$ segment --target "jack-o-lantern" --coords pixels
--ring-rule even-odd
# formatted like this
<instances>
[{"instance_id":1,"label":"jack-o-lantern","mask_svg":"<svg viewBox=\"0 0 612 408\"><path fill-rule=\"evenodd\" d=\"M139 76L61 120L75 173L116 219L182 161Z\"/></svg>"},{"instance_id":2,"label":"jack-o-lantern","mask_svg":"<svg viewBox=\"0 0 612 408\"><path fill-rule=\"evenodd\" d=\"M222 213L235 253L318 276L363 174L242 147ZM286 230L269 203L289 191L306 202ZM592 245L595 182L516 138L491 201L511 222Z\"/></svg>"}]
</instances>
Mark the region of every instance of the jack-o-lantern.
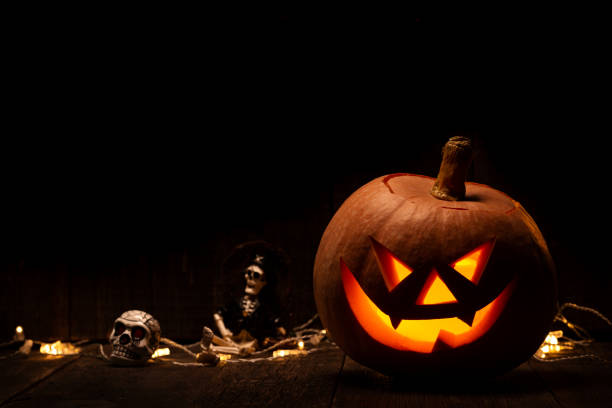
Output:
<instances>
[{"instance_id":1,"label":"jack-o-lantern","mask_svg":"<svg viewBox=\"0 0 612 408\"><path fill-rule=\"evenodd\" d=\"M442 164L437 179L413 174L392 174L375 179L354 192L341 206L325 230L316 255L314 270L314 295L321 321L335 342L357 362L387 374L486 374L503 372L520 364L533 354L546 336L555 312L556 294L554 266L543 237L536 224L521 205L503 193L485 185L464 182L472 155L469 139L453 136L444 148Z\"/></svg>"}]
</instances>

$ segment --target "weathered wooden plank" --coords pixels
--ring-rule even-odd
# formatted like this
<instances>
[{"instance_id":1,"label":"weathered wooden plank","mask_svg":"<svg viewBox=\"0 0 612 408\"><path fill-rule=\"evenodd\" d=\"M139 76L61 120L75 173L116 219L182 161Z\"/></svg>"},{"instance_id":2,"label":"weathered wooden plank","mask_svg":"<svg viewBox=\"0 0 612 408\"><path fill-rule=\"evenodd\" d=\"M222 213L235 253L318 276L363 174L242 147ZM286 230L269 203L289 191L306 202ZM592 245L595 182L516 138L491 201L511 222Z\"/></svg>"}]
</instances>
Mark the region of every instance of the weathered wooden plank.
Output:
<instances>
[{"instance_id":1,"label":"weathered wooden plank","mask_svg":"<svg viewBox=\"0 0 612 408\"><path fill-rule=\"evenodd\" d=\"M260 363L242 363L228 364L213 381L210 385L213 389L207 390L201 387L201 396L198 401L201 407L213 406L244 407L264 406L275 407L329 407L332 397L337 377L341 368L343 357L343 353L336 349L334 350L316 352L304 357L288 358L277 361L267 361Z\"/></svg>"},{"instance_id":2,"label":"weathered wooden plank","mask_svg":"<svg viewBox=\"0 0 612 408\"><path fill-rule=\"evenodd\" d=\"M347 356L345 365L340 376L332 407L406 407L410 406L431 408L440 407L519 407L545 407L556 408L560 406L548 391L545 385L526 364L500 377L474 383L465 381L459 377L457 381L408 383L406 380L394 379L362 366Z\"/></svg>"},{"instance_id":3,"label":"weathered wooden plank","mask_svg":"<svg viewBox=\"0 0 612 408\"><path fill-rule=\"evenodd\" d=\"M592 356L585 358L571 359L548 362L541 362L534 360L529 362L530 367L543 379L556 399L564 407L570 408L574 407L587 408L608 407L612 406L612 343L594 343L584 351Z\"/></svg>"},{"instance_id":4,"label":"weathered wooden plank","mask_svg":"<svg viewBox=\"0 0 612 408\"><path fill-rule=\"evenodd\" d=\"M0 406L39 382L51 376L56 372L79 357L80 356L67 356L63 357L42 355L37 352L33 352L29 357L19 356L5 358L0 361Z\"/></svg>"},{"instance_id":5,"label":"weathered wooden plank","mask_svg":"<svg viewBox=\"0 0 612 408\"><path fill-rule=\"evenodd\" d=\"M174 365L168 362L158 362L148 367L119 367L111 366L103 360L90 357L95 355L95 349L88 347L87 354L75 363L11 401L7 406L12 407L67 406L145 406L160 407L187 406L220 407L329 407L336 379L340 370L343 354L339 349L320 350L305 356L269 361L228 363L220 367L186 367Z\"/></svg>"},{"instance_id":6,"label":"weathered wooden plank","mask_svg":"<svg viewBox=\"0 0 612 408\"><path fill-rule=\"evenodd\" d=\"M321 350L302 357L246 363L228 363L221 367L182 367L161 361L149 367L114 367L95 357L96 346L89 346L80 359L62 369L62 365L71 362L70 358L50 359L35 354L25 359L0 360L1 402L15 395L5 406L14 407L61 406L99 407L145 405L152 406L277 407L349 407L371 406L384 407L407 406L438 407L583 407L587 408L608 407L612 391L609 387L612 373L609 359L612 355L612 346L608 344L594 344L592 351L601 359L597 360L571 360L553 363L528 362L503 376L476 384L465 383L458 378L457 383L427 383L411 384L385 376L362 366L347 357L343 369L343 353L338 349ZM175 352L172 358L189 359Z\"/></svg>"}]
</instances>

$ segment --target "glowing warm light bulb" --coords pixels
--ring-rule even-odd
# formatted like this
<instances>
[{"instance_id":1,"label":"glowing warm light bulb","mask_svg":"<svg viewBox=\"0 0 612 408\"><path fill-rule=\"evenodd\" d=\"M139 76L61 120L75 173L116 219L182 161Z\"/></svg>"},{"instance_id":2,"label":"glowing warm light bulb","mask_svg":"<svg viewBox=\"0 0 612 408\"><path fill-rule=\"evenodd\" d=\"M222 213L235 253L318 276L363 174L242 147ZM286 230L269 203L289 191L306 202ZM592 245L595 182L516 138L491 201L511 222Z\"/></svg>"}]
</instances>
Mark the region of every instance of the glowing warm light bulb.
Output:
<instances>
[{"instance_id":1,"label":"glowing warm light bulb","mask_svg":"<svg viewBox=\"0 0 612 408\"><path fill-rule=\"evenodd\" d=\"M218 356L221 362L222 361L230 360L233 357L229 354L225 354L219 353Z\"/></svg>"},{"instance_id":2,"label":"glowing warm light bulb","mask_svg":"<svg viewBox=\"0 0 612 408\"><path fill-rule=\"evenodd\" d=\"M563 330L558 330L549 332L544 341L538 350L535 354L535 356L541 359L552 358L558 357L558 353L567 353L574 348L572 342L563 341Z\"/></svg>"},{"instance_id":3,"label":"glowing warm light bulb","mask_svg":"<svg viewBox=\"0 0 612 408\"><path fill-rule=\"evenodd\" d=\"M298 343L298 347L301 351L304 347L304 342L300 340Z\"/></svg>"},{"instance_id":4,"label":"glowing warm light bulb","mask_svg":"<svg viewBox=\"0 0 612 408\"><path fill-rule=\"evenodd\" d=\"M555 330L557 331L552 331L548 333L547 339L547 341L550 335L550 339L555 338L555 339L559 339L559 338L563 337L563 331L561 330Z\"/></svg>"},{"instance_id":5,"label":"glowing warm light bulb","mask_svg":"<svg viewBox=\"0 0 612 408\"><path fill-rule=\"evenodd\" d=\"M14 333L13 340L16 341L24 341L25 339L25 337L24 330L22 326L17 326L15 330L15 335Z\"/></svg>"},{"instance_id":6,"label":"glowing warm light bulb","mask_svg":"<svg viewBox=\"0 0 612 408\"><path fill-rule=\"evenodd\" d=\"M284 349L280 350L276 350L272 353L274 358L280 357L284 357L292 355L298 355L307 354L307 351L300 349Z\"/></svg>"},{"instance_id":7,"label":"glowing warm light bulb","mask_svg":"<svg viewBox=\"0 0 612 408\"><path fill-rule=\"evenodd\" d=\"M71 355L79 353L81 349L72 345L71 343L63 343L59 340L53 343L41 343L40 350L39 350L41 354L60 355Z\"/></svg>"},{"instance_id":8,"label":"glowing warm light bulb","mask_svg":"<svg viewBox=\"0 0 612 408\"><path fill-rule=\"evenodd\" d=\"M168 348L158 348L153 354L151 357L152 358L156 358L162 356L170 355L170 349Z\"/></svg>"}]
</instances>

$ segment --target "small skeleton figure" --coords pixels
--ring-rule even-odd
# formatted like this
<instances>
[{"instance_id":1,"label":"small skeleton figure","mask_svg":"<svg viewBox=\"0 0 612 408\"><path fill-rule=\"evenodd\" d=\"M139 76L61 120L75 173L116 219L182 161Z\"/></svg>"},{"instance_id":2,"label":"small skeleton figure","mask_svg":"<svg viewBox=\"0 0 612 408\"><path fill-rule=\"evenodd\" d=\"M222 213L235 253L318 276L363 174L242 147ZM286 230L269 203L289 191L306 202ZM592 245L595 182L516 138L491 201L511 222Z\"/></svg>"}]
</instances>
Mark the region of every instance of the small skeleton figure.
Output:
<instances>
[{"instance_id":1,"label":"small skeleton figure","mask_svg":"<svg viewBox=\"0 0 612 408\"><path fill-rule=\"evenodd\" d=\"M266 346L274 342L274 338L285 336L286 332L275 309L274 299L272 299L273 287L276 283L281 264L279 256L266 247L258 247L259 251L251 254L242 270L245 282L243 294L240 298L228 303L219 309L213 316L218 330L222 338L230 343L236 344L242 354L248 354L253 351L259 346Z\"/></svg>"},{"instance_id":2,"label":"small skeleton figure","mask_svg":"<svg viewBox=\"0 0 612 408\"><path fill-rule=\"evenodd\" d=\"M161 330L158 321L149 314L139 310L131 310L125 312L115 320L113 328L109 337L109 341L112 346L112 352L110 356L111 363L121 365L145 365L159 345L161 337Z\"/></svg>"}]
</instances>

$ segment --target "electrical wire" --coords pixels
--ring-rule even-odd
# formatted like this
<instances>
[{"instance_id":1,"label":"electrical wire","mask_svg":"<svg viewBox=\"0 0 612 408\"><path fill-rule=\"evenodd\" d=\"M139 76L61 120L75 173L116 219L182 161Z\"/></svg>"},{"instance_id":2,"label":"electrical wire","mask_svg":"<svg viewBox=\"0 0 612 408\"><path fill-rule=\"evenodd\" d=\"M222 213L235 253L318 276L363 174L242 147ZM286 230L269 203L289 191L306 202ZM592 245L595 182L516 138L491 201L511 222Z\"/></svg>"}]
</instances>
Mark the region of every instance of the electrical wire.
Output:
<instances>
[{"instance_id":1,"label":"electrical wire","mask_svg":"<svg viewBox=\"0 0 612 408\"><path fill-rule=\"evenodd\" d=\"M554 362L561 361L584 358L593 358L605 362L610 362L600 357L595 354L584 351L587 346L591 344L594 340L587 330L580 326L570 321L563 315L563 311L568 308L591 313L598 317L612 327L612 321L596 309L575 304L576 303L567 302L560 306L558 311L553 321L562 323L574 333L580 340L576 340L563 335L557 339L561 348L566 349L572 349L581 348L584 352L581 354L555 356L556 353L552 353L553 357L544 353L541 357L538 352L533 355L534 359L543 362Z\"/></svg>"},{"instance_id":2,"label":"electrical wire","mask_svg":"<svg viewBox=\"0 0 612 408\"><path fill-rule=\"evenodd\" d=\"M278 359L274 356L261 357L283 345L302 342L309 343L314 347L300 350L299 354L309 354L315 351L338 348L330 339L328 348L319 346L322 339L326 337L326 330L307 328L319 317L317 313L303 324L293 328L292 332L296 335L283 339L268 347L238 358L224 360L219 364L266 361ZM567 302L560 306L554 318L554 322L559 322L566 326L579 339L573 339L566 336L558 337L559 344L569 349L574 348L587 348L594 340L586 329L568 320L563 313L567 308L590 313L598 317L612 327L612 321L596 309ZM581 354L542 358L536 354L533 356L536 360L544 362L552 362L583 358L593 358L608 362L604 359L586 351ZM192 351L190 347L200 346L203 351L214 351L214 349L205 349L200 342L187 345L182 345L170 339L162 337L160 342L167 345L180 349L196 360L199 355ZM198 362L187 362L171 361L174 365L185 366L211 366ZM103 344L98 344L99 356L106 361L110 361L103 348ZM17 351L8 355L0 357L0 359L6 359L22 353ZM88 342L90 340L82 340L73 344L78 345ZM6 346L15 344L16 342L2 343ZM34 344L43 344L39 341L33 341Z\"/></svg>"},{"instance_id":3,"label":"electrical wire","mask_svg":"<svg viewBox=\"0 0 612 408\"><path fill-rule=\"evenodd\" d=\"M293 332L297 332L307 327L313 323L318 317L318 313L316 313L313 317L303 324L299 326L292 328Z\"/></svg>"},{"instance_id":4,"label":"electrical wire","mask_svg":"<svg viewBox=\"0 0 612 408\"><path fill-rule=\"evenodd\" d=\"M197 354L188 349L187 347L177 343L167 338L163 337L160 340L160 342L180 349L184 351L190 355L195 358L197 358Z\"/></svg>"},{"instance_id":5,"label":"electrical wire","mask_svg":"<svg viewBox=\"0 0 612 408\"><path fill-rule=\"evenodd\" d=\"M296 335L292 337L284 339L264 349L249 354L240 358L224 360L222 364L227 363L250 362L267 361L277 359L274 356L260 357L286 344L297 343L301 341L305 343L308 342L314 346L314 348L301 350L299 354L309 354L317 350L337 348L332 342L332 347L323 348L318 346L320 342L325 336L325 332L321 330L307 328L319 317L316 313L313 317L303 324L295 327L293 331ZM201 342L198 342L187 345L182 345L168 338L162 337L159 342L182 350L195 359L199 356L189 348L199 346L203 349ZM198 362L186 362L172 361L172 364L183 366L210 366L210 364L205 364ZM100 356L107 361L111 361L104 351L102 343L99 347Z\"/></svg>"}]
</instances>

